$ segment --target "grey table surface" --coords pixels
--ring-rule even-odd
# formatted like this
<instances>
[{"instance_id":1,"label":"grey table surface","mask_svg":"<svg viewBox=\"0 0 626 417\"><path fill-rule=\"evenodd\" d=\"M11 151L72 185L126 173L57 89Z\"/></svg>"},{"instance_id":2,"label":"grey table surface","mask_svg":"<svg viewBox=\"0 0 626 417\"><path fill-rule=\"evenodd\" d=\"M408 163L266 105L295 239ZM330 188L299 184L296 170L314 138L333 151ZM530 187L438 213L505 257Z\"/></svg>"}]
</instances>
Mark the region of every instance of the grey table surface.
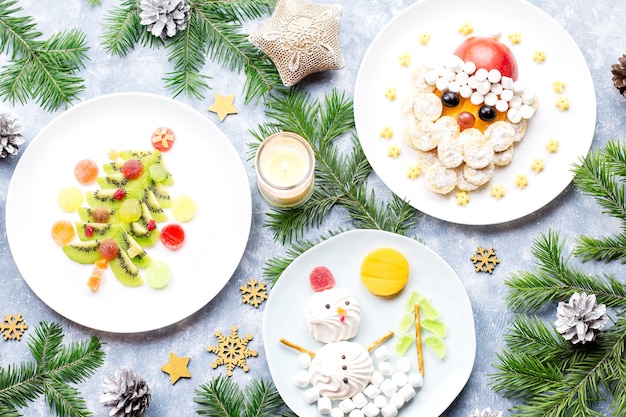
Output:
<instances>
[{"instance_id":1,"label":"grey table surface","mask_svg":"<svg viewBox=\"0 0 626 417\"><path fill-rule=\"evenodd\" d=\"M217 297L195 314L167 328L147 333L126 335L99 332L76 324L59 315L42 302L22 278L13 260L7 239L4 208L12 174L21 154L0 162L0 314L22 314L30 327L26 337L40 320L62 324L68 341L85 339L94 334L104 340L105 362L91 379L79 387L95 416L106 416L109 410L99 403L102 379L125 367L131 367L147 379L153 392L153 402L145 416L194 416L193 390L225 369L211 369L212 356L206 352L206 346L215 343L213 332L217 329L227 330L234 324L255 336L249 347L258 350L258 357L249 359L250 372L234 372L233 379L242 385L254 378L270 379L262 337L263 305L257 311L241 303L239 287L251 277L260 278L264 263L270 258L284 253L285 248L273 240L270 231L263 227L268 206L258 193L253 165L246 159L247 145L252 139L249 131L265 120L263 106L243 104L242 88L245 78L208 62L204 71L214 77L210 82L214 92L235 95L239 114L227 117L222 123L206 109L212 102L212 92L203 100L178 98L217 124L230 140L244 162L252 196L252 221L249 242L235 273ZM540 210L521 219L493 226L466 226L445 222L429 216L418 217L413 235L443 257L456 272L465 287L473 308L477 342L476 358L472 374L460 395L442 415L450 417L466 416L474 409L506 410L516 403L490 390L488 384L506 327L514 315L504 304L505 280L512 272L532 267L531 246L534 238L551 229L558 230L569 243L580 233L596 234L600 231L619 230L619 223L601 214L601 207L570 184L556 199ZM101 23L104 15L120 1L104 0L102 6L90 7L85 0L52 1L20 0L24 15L33 16L40 30L46 35L72 26L83 30L87 36L90 60L80 74L85 79L87 88L80 96L84 100L115 92L138 91L170 96L161 79L170 67L164 51L138 47L124 58L110 56L101 45ZM610 68L625 51L626 30L622 2L571 0L530 0L565 28L581 49L591 71L597 97L597 122L592 148L599 148L611 139L622 139L625 133L626 101L612 85ZM414 2L407 0L372 0L365 2L326 0L326 4L343 4L340 39L346 62L345 69L316 75L306 79L302 85L315 97L320 97L332 87L352 96L361 61L370 43L387 22ZM45 112L33 102L22 106L3 102L2 107L18 114L24 126L25 148L43 127L63 111ZM467 258L476 246L495 247L502 262L492 275L476 274ZM189 366L192 377L172 385L160 369L170 352L192 357ZM26 341L0 341L0 365L5 366L29 359ZM336 209L322 226L323 230L351 229L344 212ZM49 416L47 406L42 400L21 411L27 416ZM383 198L389 198L389 190L373 175L369 185ZM249 34L263 19L245 24ZM620 265L602 266L619 275ZM310 231L311 238L320 232Z\"/></svg>"}]
</instances>

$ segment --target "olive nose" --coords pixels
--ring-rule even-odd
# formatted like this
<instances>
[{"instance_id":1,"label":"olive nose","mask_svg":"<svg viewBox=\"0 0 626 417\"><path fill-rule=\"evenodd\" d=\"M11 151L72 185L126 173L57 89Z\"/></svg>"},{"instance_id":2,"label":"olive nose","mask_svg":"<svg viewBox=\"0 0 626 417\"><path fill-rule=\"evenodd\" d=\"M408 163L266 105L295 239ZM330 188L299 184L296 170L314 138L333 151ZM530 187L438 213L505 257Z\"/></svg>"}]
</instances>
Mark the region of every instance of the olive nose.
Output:
<instances>
[{"instance_id":1,"label":"olive nose","mask_svg":"<svg viewBox=\"0 0 626 417\"><path fill-rule=\"evenodd\" d=\"M474 126L475 122L475 116L471 113L466 111L462 111L458 114L457 118L457 122L461 130L470 128Z\"/></svg>"}]
</instances>

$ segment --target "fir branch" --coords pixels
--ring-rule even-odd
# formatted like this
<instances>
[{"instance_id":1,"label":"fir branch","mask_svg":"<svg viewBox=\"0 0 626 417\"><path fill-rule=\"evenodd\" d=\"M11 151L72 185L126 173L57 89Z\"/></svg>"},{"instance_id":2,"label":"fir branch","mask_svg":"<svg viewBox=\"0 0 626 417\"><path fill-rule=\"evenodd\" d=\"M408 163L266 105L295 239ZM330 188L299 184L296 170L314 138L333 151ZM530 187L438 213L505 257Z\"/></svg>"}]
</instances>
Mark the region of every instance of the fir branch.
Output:
<instances>
[{"instance_id":1,"label":"fir branch","mask_svg":"<svg viewBox=\"0 0 626 417\"><path fill-rule=\"evenodd\" d=\"M40 40L41 35L31 17L17 17L16 14L23 10L16 6L17 0L0 0L0 51L10 54L9 61L0 75L0 95L3 99L24 104L30 99L35 99L44 110L53 111L68 105L77 99L79 94L85 89L84 80L75 74L84 66L88 49L85 34L78 30L72 30L56 33L46 40Z\"/></svg>"},{"instance_id":2,"label":"fir branch","mask_svg":"<svg viewBox=\"0 0 626 417\"><path fill-rule=\"evenodd\" d=\"M102 43L105 50L113 55L124 56L130 52L141 38L141 34L142 30L148 32L140 26L139 9L139 2L136 0L124 0L121 5L110 10L104 18L103 28Z\"/></svg>"},{"instance_id":3,"label":"fir branch","mask_svg":"<svg viewBox=\"0 0 626 417\"><path fill-rule=\"evenodd\" d=\"M86 0L88 5L93 6L101 6L102 4L101 0Z\"/></svg>"},{"instance_id":4,"label":"fir branch","mask_svg":"<svg viewBox=\"0 0 626 417\"><path fill-rule=\"evenodd\" d=\"M394 195L388 203L378 201L374 192L367 189L367 180L372 170L354 132L354 125L352 101L347 99L345 95L333 90L325 96L322 102L316 101L304 92L297 89L293 89L285 93L272 94L268 100L266 113L270 121L261 125L253 135L258 142L249 146L253 152L267 134L283 131L294 132L307 139L312 145L316 158L315 189L310 199L299 207L287 209L272 208L264 225L273 230L275 239L283 243L298 240L308 228L319 226L334 207L339 206L347 210L355 227L390 231L394 233L404 234L413 226L417 212L406 202ZM352 151L345 155L340 153L334 141L347 134L351 134Z\"/></svg>"},{"instance_id":5,"label":"fir branch","mask_svg":"<svg viewBox=\"0 0 626 417\"><path fill-rule=\"evenodd\" d=\"M51 408L59 416L78 417L89 416L93 414L87 409L85 400L80 397L80 393L78 389L69 385L84 382L102 365L105 355L101 348L102 344L96 337L92 337L88 342L75 342L66 347L62 346L63 336L63 330L58 324L41 322L37 327L34 335L30 336L28 345L35 362L31 363L23 363L16 366L0 367L0 415L20 415L17 410L27 407L28 403L35 401L39 396L43 395Z\"/></svg>"},{"instance_id":6,"label":"fir branch","mask_svg":"<svg viewBox=\"0 0 626 417\"><path fill-rule=\"evenodd\" d=\"M609 275L602 277L595 277L568 265L567 258L563 255L564 243L557 232L551 231L546 235L541 236L535 240L531 251L537 259L537 267L535 271L522 271L514 273L504 283L509 289L505 298L509 307L517 311L530 312L538 310L549 303L568 299L575 292L583 292L595 294L599 303L603 303L610 307L618 308L626 306L626 285Z\"/></svg>"},{"instance_id":7,"label":"fir branch","mask_svg":"<svg viewBox=\"0 0 626 417\"><path fill-rule=\"evenodd\" d=\"M195 390L194 402L198 405L196 409L197 414L214 417L267 417L276 415L276 412L285 406L278 392L272 383L261 380L253 380L242 390L233 380L220 374L219 376Z\"/></svg>"}]
</instances>

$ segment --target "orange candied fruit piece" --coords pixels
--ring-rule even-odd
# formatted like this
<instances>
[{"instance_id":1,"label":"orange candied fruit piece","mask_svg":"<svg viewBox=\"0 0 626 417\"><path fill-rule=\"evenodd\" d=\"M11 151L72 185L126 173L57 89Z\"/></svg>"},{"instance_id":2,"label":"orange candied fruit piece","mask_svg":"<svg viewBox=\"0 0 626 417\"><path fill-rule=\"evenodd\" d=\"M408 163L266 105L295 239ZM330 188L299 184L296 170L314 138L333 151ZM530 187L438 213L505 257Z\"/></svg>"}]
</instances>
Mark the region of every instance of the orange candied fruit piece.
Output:
<instances>
[{"instance_id":1,"label":"orange candied fruit piece","mask_svg":"<svg viewBox=\"0 0 626 417\"><path fill-rule=\"evenodd\" d=\"M89 159L83 159L76 164L74 169L74 173L75 177L79 183L83 185L87 185L95 182L99 172L98 165L93 161Z\"/></svg>"},{"instance_id":2,"label":"orange candied fruit piece","mask_svg":"<svg viewBox=\"0 0 626 417\"><path fill-rule=\"evenodd\" d=\"M54 241L57 245L62 246L66 245L70 243L74 237L76 233L74 227L72 223L66 220L57 220L53 225L51 230L51 234Z\"/></svg>"},{"instance_id":3,"label":"orange candied fruit piece","mask_svg":"<svg viewBox=\"0 0 626 417\"><path fill-rule=\"evenodd\" d=\"M92 275L88 280L87 282L87 286L93 291L91 292L96 292L99 290L101 283L101 278Z\"/></svg>"},{"instance_id":4,"label":"orange candied fruit piece","mask_svg":"<svg viewBox=\"0 0 626 417\"><path fill-rule=\"evenodd\" d=\"M101 258L95 262L96 267L103 269L107 267L109 263L109 260L106 258Z\"/></svg>"}]
</instances>

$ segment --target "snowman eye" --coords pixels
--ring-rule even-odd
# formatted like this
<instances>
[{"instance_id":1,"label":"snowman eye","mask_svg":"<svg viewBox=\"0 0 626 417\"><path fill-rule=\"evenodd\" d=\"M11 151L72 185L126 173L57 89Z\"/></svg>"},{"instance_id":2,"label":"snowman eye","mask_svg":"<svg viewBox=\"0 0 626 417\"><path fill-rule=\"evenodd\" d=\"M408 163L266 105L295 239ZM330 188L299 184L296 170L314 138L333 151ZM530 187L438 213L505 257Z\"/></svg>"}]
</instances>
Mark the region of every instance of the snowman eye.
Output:
<instances>
[{"instance_id":1,"label":"snowman eye","mask_svg":"<svg viewBox=\"0 0 626 417\"><path fill-rule=\"evenodd\" d=\"M345 302L345 305L350 305L350 303L347 299Z\"/></svg>"},{"instance_id":2,"label":"snowman eye","mask_svg":"<svg viewBox=\"0 0 626 417\"><path fill-rule=\"evenodd\" d=\"M325 307L326 309L330 309L330 304L326 304Z\"/></svg>"},{"instance_id":3,"label":"snowman eye","mask_svg":"<svg viewBox=\"0 0 626 417\"><path fill-rule=\"evenodd\" d=\"M343 382L347 384L348 382L348 378L343 378Z\"/></svg>"},{"instance_id":4,"label":"snowman eye","mask_svg":"<svg viewBox=\"0 0 626 417\"><path fill-rule=\"evenodd\" d=\"M342 368L342 370L345 370L343 371L347 370L347 366L345 365L343 365Z\"/></svg>"},{"instance_id":5,"label":"snowman eye","mask_svg":"<svg viewBox=\"0 0 626 417\"><path fill-rule=\"evenodd\" d=\"M347 356L343 355L342 354L341 359L345 359L344 360L347 358L345 357Z\"/></svg>"}]
</instances>

